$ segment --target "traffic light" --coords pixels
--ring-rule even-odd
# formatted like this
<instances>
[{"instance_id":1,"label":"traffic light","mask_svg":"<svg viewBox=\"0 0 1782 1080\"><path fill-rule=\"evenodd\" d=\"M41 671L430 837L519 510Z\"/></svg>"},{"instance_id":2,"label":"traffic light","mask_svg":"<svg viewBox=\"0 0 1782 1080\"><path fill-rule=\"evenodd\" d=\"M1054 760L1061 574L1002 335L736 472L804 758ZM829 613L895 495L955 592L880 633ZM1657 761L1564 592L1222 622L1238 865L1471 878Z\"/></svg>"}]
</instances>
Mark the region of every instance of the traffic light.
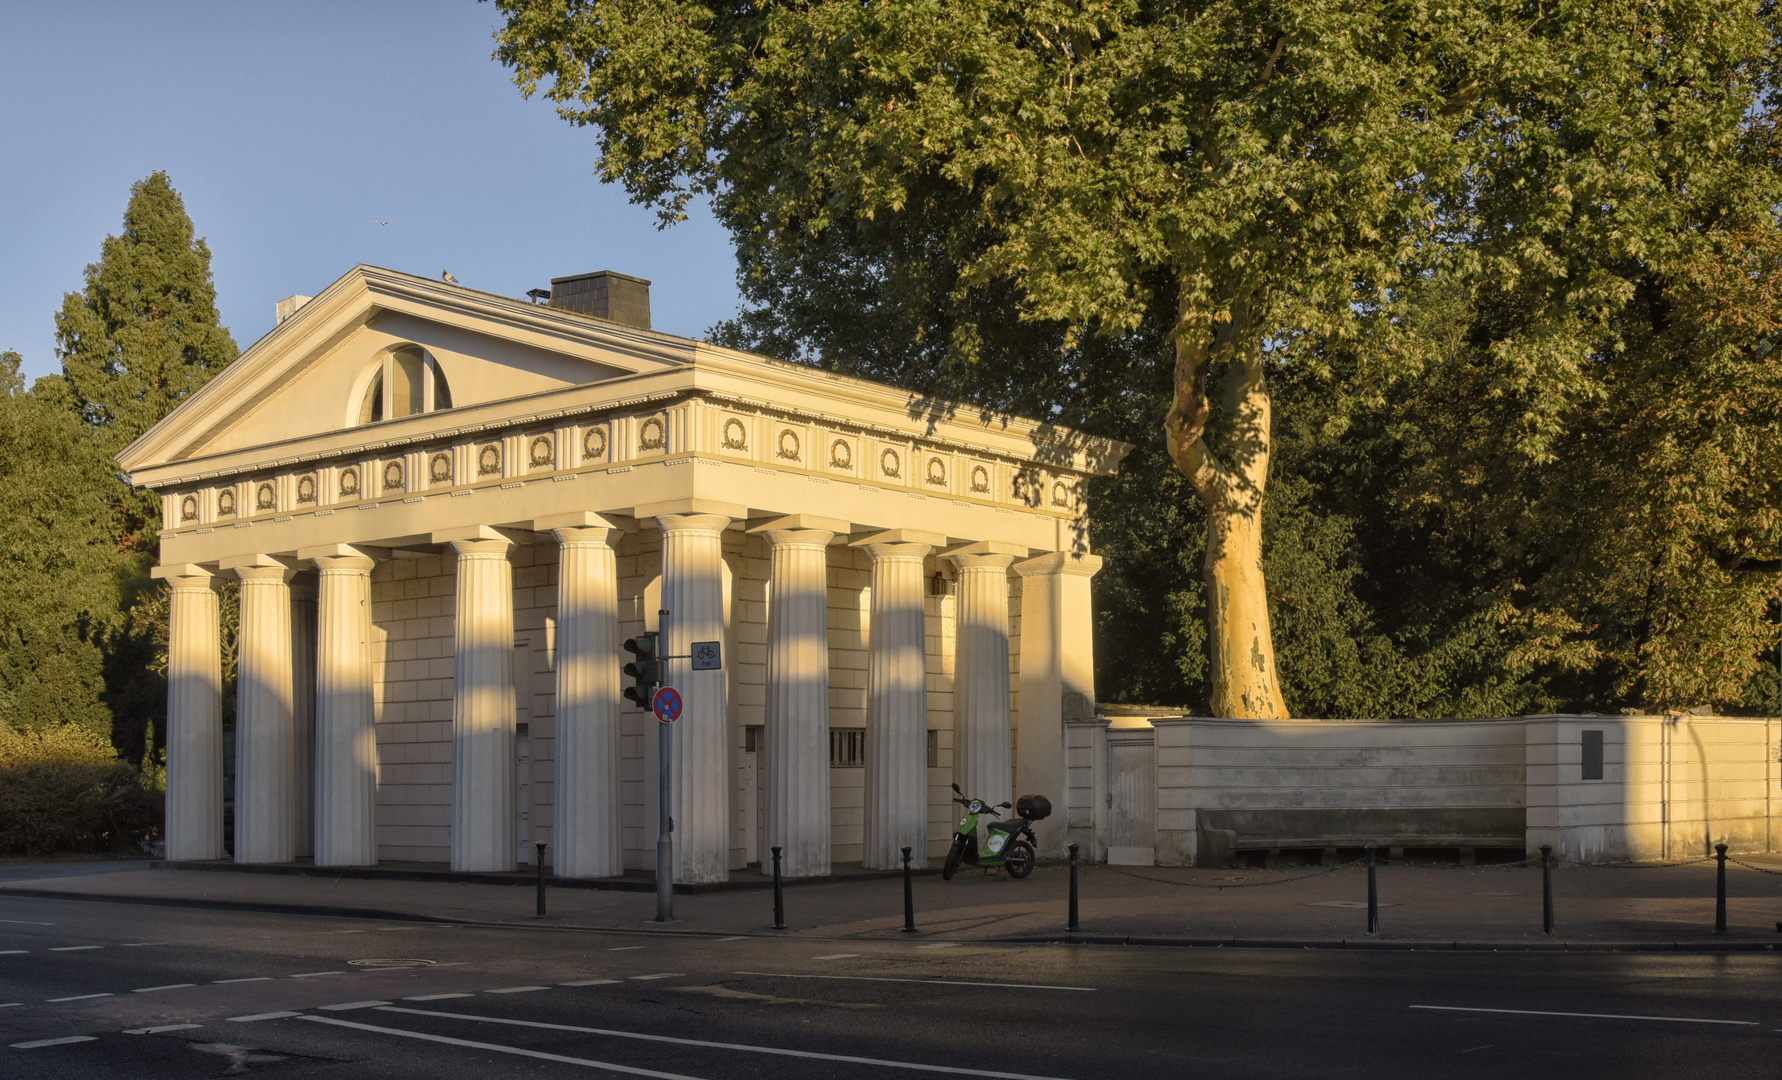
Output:
<instances>
[{"instance_id":1,"label":"traffic light","mask_svg":"<svg viewBox=\"0 0 1782 1080\"><path fill-rule=\"evenodd\" d=\"M659 659L658 634L652 631L623 641L623 648L637 658L622 667L623 674L633 680L633 684L623 690L623 697L645 711L650 710L654 693L661 681L661 663Z\"/></svg>"}]
</instances>

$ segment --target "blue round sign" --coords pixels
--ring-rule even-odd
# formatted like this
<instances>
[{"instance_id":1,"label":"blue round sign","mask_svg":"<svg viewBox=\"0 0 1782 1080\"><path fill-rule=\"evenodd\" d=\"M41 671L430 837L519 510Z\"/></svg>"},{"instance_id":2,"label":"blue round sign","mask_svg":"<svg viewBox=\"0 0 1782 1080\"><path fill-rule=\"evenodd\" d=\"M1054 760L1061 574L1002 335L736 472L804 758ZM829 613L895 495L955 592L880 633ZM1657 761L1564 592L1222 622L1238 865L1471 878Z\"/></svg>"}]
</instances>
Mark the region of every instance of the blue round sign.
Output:
<instances>
[{"instance_id":1,"label":"blue round sign","mask_svg":"<svg viewBox=\"0 0 1782 1080\"><path fill-rule=\"evenodd\" d=\"M652 703L652 709L659 721L663 723L673 723L680 716L682 709L682 697L673 687L662 687L655 693Z\"/></svg>"}]
</instances>

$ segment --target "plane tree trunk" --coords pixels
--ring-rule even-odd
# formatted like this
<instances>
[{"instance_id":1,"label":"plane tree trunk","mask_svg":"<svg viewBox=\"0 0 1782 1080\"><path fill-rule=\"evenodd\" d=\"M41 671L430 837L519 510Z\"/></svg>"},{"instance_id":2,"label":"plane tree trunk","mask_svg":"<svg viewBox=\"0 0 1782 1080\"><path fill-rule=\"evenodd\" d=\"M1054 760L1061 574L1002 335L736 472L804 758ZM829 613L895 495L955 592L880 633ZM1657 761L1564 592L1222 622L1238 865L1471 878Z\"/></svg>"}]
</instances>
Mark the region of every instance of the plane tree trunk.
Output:
<instances>
[{"instance_id":1,"label":"plane tree trunk","mask_svg":"<svg viewBox=\"0 0 1782 1080\"><path fill-rule=\"evenodd\" d=\"M1165 421L1169 452L1209 512L1205 565L1213 715L1237 719L1284 719L1289 716L1278 684L1262 558L1262 513L1269 461L1271 403L1259 344L1248 331L1255 313L1234 303L1228 317L1211 318L1184 301L1178 313L1173 407ZM1208 372L1214 362L1227 364L1221 403L1231 435L1222 458L1207 445L1206 428L1213 409L1208 397Z\"/></svg>"}]
</instances>

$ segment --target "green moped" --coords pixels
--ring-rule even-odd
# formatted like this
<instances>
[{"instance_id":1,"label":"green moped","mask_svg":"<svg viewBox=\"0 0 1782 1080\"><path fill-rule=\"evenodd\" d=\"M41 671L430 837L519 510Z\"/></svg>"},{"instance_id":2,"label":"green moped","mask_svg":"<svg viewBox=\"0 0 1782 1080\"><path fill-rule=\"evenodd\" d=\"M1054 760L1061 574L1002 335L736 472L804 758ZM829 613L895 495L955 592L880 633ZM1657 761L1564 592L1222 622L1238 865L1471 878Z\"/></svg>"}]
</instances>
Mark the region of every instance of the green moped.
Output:
<instances>
[{"instance_id":1,"label":"green moped","mask_svg":"<svg viewBox=\"0 0 1782 1080\"><path fill-rule=\"evenodd\" d=\"M977 839L978 818L988 810L1009 808L1007 801L991 808L981 799L964 797L958 785L954 783L955 801L965 807L965 813L957 827L953 843L946 857L941 874L943 880L950 880L962 864L988 869L1003 868L1014 879L1024 879L1032 872L1035 862L1035 839L1031 822L1049 817L1051 805L1046 796L1022 795L1013 806L1017 819L993 822L988 826L985 843L980 851Z\"/></svg>"}]
</instances>

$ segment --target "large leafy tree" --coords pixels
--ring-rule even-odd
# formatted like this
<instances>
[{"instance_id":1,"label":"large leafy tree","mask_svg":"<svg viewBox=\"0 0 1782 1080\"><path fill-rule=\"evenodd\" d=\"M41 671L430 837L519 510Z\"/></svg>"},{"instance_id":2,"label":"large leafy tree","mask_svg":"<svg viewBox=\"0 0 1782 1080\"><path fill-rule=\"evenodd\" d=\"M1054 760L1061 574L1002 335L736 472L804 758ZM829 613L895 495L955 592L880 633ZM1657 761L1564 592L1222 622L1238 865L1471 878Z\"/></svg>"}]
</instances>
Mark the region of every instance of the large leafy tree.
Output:
<instances>
[{"instance_id":1,"label":"large leafy tree","mask_svg":"<svg viewBox=\"0 0 1782 1080\"><path fill-rule=\"evenodd\" d=\"M1298 366L1322 374L1340 354L1350 371L1335 400L1366 404L1392 376L1414 374L1445 354L1412 303L1440 282L1485 316L1493 284L1517 317L1471 325L1494 371L1482 394L1523 405L1493 439L1526 462L1550 459L1582 402L1602 392L1591 366L1617 355L1607 327L1641 289L1713 246L1704 231L1729 213L1755 217L1775 201L1761 170L1739 158L1739 130L1767 84L1773 13L1766 4L1603 2L1437 4L1045 2L727 4L681 0L497 0L507 17L498 52L527 94L543 89L568 120L600 129L601 173L675 221L692 198L709 194L737 238L745 269L853 234L904 282L913 266L878 223L915 212L925 258L946 260L951 313L1003 292L1020 320L1059 327L1058 350L1074 350L1087 334L1128 335L1161 316L1174 355L1163 422L1170 456L1206 511L1205 574L1212 711L1235 717L1284 716L1261 547L1273 430L1269 374ZM944 352L952 364L975 363L981 322L955 319ZM1051 371L1058 352L1029 358L1032 375Z\"/></svg>"}]
</instances>

